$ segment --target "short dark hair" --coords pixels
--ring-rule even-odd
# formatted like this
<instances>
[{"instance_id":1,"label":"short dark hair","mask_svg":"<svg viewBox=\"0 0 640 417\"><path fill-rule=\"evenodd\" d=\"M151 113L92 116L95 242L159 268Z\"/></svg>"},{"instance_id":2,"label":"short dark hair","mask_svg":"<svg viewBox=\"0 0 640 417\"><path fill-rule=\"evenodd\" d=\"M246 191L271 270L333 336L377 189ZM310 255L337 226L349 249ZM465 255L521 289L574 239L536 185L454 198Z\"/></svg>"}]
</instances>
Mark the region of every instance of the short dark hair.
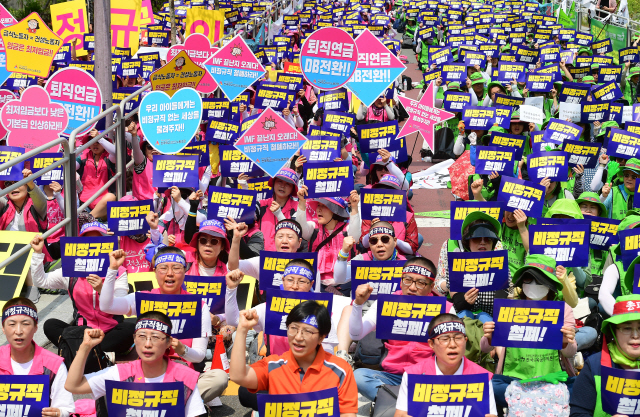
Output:
<instances>
[{"instance_id":1,"label":"short dark hair","mask_svg":"<svg viewBox=\"0 0 640 417\"><path fill-rule=\"evenodd\" d=\"M328 312L327 308L313 300L309 300L301 303L294 307L289 314L286 321L287 328L291 323L302 322L307 317L312 315L316 317L319 333L323 336L327 336L331 330L331 318Z\"/></svg>"},{"instance_id":2,"label":"short dark hair","mask_svg":"<svg viewBox=\"0 0 640 417\"><path fill-rule=\"evenodd\" d=\"M173 253L181 255L181 256L186 258L185 254L182 250L177 248L173 246L165 246L159 249L158 249L152 260L152 265L155 269L155 262L158 256L166 254L171 254Z\"/></svg>"},{"instance_id":3,"label":"short dark hair","mask_svg":"<svg viewBox=\"0 0 640 417\"><path fill-rule=\"evenodd\" d=\"M29 299L25 297L14 297L6 302L3 307L2 310L3 314L5 310L6 310L10 307L17 305L23 305L31 308L37 312L37 308L33 302Z\"/></svg>"},{"instance_id":4,"label":"short dark hair","mask_svg":"<svg viewBox=\"0 0 640 417\"><path fill-rule=\"evenodd\" d=\"M424 267L430 271L434 276L434 278L437 274L437 269L435 265L430 259L423 257L415 257L415 258L408 260L403 264L403 268L409 265L418 265Z\"/></svg>"},{"instance_id":5,"label":"short dark hair","mask_svg":"<svg viewBox=\"0 0 640 417\"><path fill-rule=\"evenodd\" d=\"M454 314L448 313L442 313L432 319L428 327L427 334L431 333L434 327L441 323L446 322L455 322L464 323L463 319Z\"/></svg>"},{"instance_id":6,"label":"short dark hair","mask_svg":"<svg viewBox=\"0 0 640 417\"><path fill-rule=\"evenodd\" d=\"M287 263L287 264L285 268L291 266L297 266L304 267L310 270L315 277L316 273L316 272L314 267L305 259L294 259Z\"/></svg>"},{"instance_id":7,"label":"short dark hair","mask_svg":"<svg viewBox=\"0 0 640 417\"><path fill-rule=\"evenodd\" d=\"M167 325L171 334L172 328L172 323L169 317L165 314L161 312L157 311L148 311L138 316L137 321L145 319L154 320L159 321Z\"/></svg>"}]
</instances>

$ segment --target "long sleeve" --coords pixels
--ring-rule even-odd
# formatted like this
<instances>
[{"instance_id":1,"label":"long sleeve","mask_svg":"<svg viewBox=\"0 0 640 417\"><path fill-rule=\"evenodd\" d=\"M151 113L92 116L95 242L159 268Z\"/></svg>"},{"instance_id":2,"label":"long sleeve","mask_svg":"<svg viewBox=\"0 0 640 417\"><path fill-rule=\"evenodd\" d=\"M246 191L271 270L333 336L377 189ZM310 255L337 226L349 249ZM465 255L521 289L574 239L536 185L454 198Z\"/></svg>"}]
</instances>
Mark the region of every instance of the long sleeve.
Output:
<instances>
[{"instance_id":1,"label":"long sleeve","mask_svg":"<svg viewBox=\"0 0 640 417\"><path fill-rule=\"evenodd\" d=\"M211 166L208 166L205 171L202 177L199 181L199 190L205 193L208 189L210 182L212 174L211 170Z\"/></svg>"},{"instance_id":2,"label":"long sleeve","mask_svg":"<svg viewBox=\"0 0 640 417\"><path fill-rule=\"evenodd\" d=\"M563 298L566 303L573 308L577 306L579 301L579 298L576 291L575 276L574 278L573 274L569 275L565 271L565 274L559 278L559 280L563 286L562 292Z\"/></svg>"},{"instance_id":3,"label":"long sleeve","mask_svg":"<svg viewBox=\"0 0 640 417\"><path fill-rule=\"evenodd\" d=\"M64 197L61 192L56 192L55 194L54 192L54 197L56 200L60 209L62 212L63 213L65 212L64 199Z\"/></svg>"},{"instance_id":4,"label":"long sleeve","mask_svg":"<svg viewBox=\"0 0 640 417\"><path fill-rule=\"evenodd\" d=\"M301 210L299 207L295 214L295 220L300 224L302 231L302 238L308 241L311 237L316 226L314 222L308 221L306 219L306 212Z\"/></svg>"},{"instance_id":5,"label":"long sleeve","mask_svg":"<svg viewBox=\"0 0 640 417\"><path fill-rule=\"evenodd\" d=\"M596 172L593 177L590 185L590 189L592 192L596 192L600 191L604 184L602 180L604 172L604 167L603 167L599 165Z\"/></svg>"},{"instance_id":6,"label":"long sleeve","mask_svg":"<svg viewBox=\"0 0 640 417\"><path fill-rule=\"evenodd\" d=\"M231 289L227 288L225 294L225 312L227 324L231 326L237 327L239 320L239 310L237 300L237 288Z\"/></svg>"},{"instance_id":7,"label":"long sleeve","mask_svg":"<svg viewBox=\"0 0 640 417\"><path fill-rule=\"evenodd\" d=\"M389 120L394 120L395 118L395 114L392 108L387 104L386 103L384 108L387 114Z\"/></svg>"},{"instance_id":8,"label":"long sleeve","mask_svg":"<svg viewBox=\"0 0 640 417\"><path fill-rule=\"evenodd\" d=\"M361 230L361 218L359 212L357 213L351 214L349 223L348 228L348 235L354 238L356 242L360 240L362 228Z\"/></svg>"},{"instance_id":9,"label":"long sleeve","mask_svg":"<svg viewBox=\"0 0 640 417\"><path fill-rule=\"evenodd\" d=\"M575 179L574 186L572 194L573 194L574 199L576 199L583 193L584 189L584 175L582 174L577 174L573 173L575 174Z\"/></svg>"},{"instance_id":10,"label":"long sleeve","mask_svg":"<svg viewBox=\"0 0 640 417\"><path fill-rule=\"evenodd\" d=\"M577 343L574 338L572 342L568 343L566 347L560 351L565 358L572 358L577 352ZM573 309L565 303L564 322L564 326L573 326L575 329L575 318L573 313Z\"/></svg>"},{"instance_id":11,"label":"long sleeve","mask_svg":"<svg viewBox=\"0 0 640 417\"><path fill-rule=\"evenodd\" d=\"M401 181L403 191L404 190L408 190L409 188L409 181L406 180L404 175L402 171L395 163L391 162L386 165L386 166L390 173L395 176Z\"/></svg>"},{"instance_id":12,"label":"long sleeve","mask_svg":"<svg viewBox=\"0 0 640 417\"><path fill-rule=\"evenodd\" d=\"M190 200L190 210L186 222L185 221L184 238L185 242L190 242L194 235L198 232L199 228L198 228L195 214L193 215L190 213L197 213L197 209L199 204L199 200Z\"/></svg>"},{"instance_id":13,"label":"long sleeve","mask_svg":"<svg viewBox=\"0 0 640 417\"><path fill-rule=\"evenodd\" d=\"M57 289L68 290L69 278L63 277L61 268L55 270L49 273L45 273L44 268L44 264L45 255L42 253L33 253L31 260L31 273L34 285L39 288L50 289Z\"/></svg>"},{"instance_id":14,"label":"long sleeve","mask_svg":"<svg viewBox=\"0 0 640 417\"><path fill-rule=\"evenodd\" d=\"M160 230L156 229L150 229L150 239L152 244L156 246L162 243L163 238L161 233Z\"/></svg>"},{"instance_id":15,"label":"long sleeve","mask_svg":"<svg viewBox=\"0 0 640 417\"><path fill-rule=\"evenodd\" d=\"M615 301L613 294L618 284L619 278L619 273L616 265L612 264L605 270L602 283L600 289L598 299L603 308L608 315L613 315L613 309Z\"/></svg>"},{"instance_id":16,"label":"long sleeve","mask_svg":"<svg viewBox=\"0 0 640 417\"><path fill-rule=\"evenodd\" d=\"M437 291L444 295L449 292L448 267L448 240L445 240L441 248L440 254L437 267L437 273L435 281Z\"/></svg>"},{"instance_id":17,"label":"long sleeve","mask_svg":"<svg viewBox=\"0 0 640 417\"><path fill-rule=\"evenodd\" d=\"M41 219L46 219L47 215L47 197L39 187L35 186L32 190L28 192L29 195L32 201L33 206Z\"/></svg>"},{"instance_id":18,"label":"long sleeve","mask_svg":"<svg viewBox=\"0 0 640 417\"><path fill-rule=\"evenodd\" d=\"M100 308L103 312L115 315L132 315L135 308L135 292L124 297L115 297L115 289L117 270L113 270L109 269L105 278L100 295Z\"/></svg>"},{"instance_id":19,"label":"long sleeve","mask_svg":"<svg viewBox=\"0 0 640 417\"><path fill-rule=\"evenodd\" d=\"M465 151L464 136L459 134L454 145L453 149L453 153L457 156L461 155Z\"/></svg>"},{"instance_id":20,"label":"long sleeve","mask_svg":"<svg viewBox=\"0 0 640 417\"><path fill-rule=\"evenodd\" d=\"M372 331L376 330L377 301L374 301L363 318L362 313L362 306L354 303L351 305L353 306L349 320L349 329L350 337L354 340L360 340Z\"/></svg>"},{"instance_id":21,"label":"long sleeve","mask_svg":"<svg viewBox=\"0 0 640 417\"><path fill-rule=\"evenodd\" d=\"M337 258L334 267L334 273L333 277L336 285L343 284L351 280L351 270L350 261L343 261Z\"/></svg>"},{"instance_id":22,"label":"long sleeve","mask_svg":"<svg viewBox=\"0 0 640 417\"><path fill-rule=\"evenodd\" d=\"M104 138L102 138L97 142L107 151L109 155L109 159L112 163L116 163L116 146Z\"/></svg>"},{"instance_id":23,"label":"long sleeve","mask_svg":"<svg viewBox=\"0 0 640 417\"><path fill-rule=\"evenodd\" d=\"M356 113L356 119L359 120L364 120L366 116L367 111L367 107L362 104L362 102Z\"/></svg>"},{"instance_id":24,"label":"long sleeve","mask_svg":"<svg viewBox=\"0 0 640 417\"><path fill-rule=\"evenodd\" d=\"M50 398L51 399L50 406L54 408L58 408L60 411L59 417L69 417L70 414L75 413L75 406L73 398L73 395L64 388L68 373L65 364L61 363L59 368L51 385Z\"/></svg>"}]
</instances>

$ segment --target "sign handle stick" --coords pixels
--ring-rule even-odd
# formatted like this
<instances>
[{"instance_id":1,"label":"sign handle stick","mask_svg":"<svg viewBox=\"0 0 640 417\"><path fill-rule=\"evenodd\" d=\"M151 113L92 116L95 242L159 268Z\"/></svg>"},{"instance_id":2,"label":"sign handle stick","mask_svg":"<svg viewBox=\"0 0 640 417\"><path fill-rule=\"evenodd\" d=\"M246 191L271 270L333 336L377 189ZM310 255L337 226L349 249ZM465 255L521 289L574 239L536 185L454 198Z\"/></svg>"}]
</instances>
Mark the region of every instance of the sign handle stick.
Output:
<instances>
[{"instance_id":1,"label":"sign handle stick","mask_svg":"<svg viewBox=\"0 0 640 417\"><path fill-rule=\"evenodd\" d=\"M416 134L416 138L414 144L411 154L412 156L417 144L418 139L419 135L418 131ZM400 188L402 189L406 180L406 176L403 176L403 180Z\"/></svg>"}]
</instances>

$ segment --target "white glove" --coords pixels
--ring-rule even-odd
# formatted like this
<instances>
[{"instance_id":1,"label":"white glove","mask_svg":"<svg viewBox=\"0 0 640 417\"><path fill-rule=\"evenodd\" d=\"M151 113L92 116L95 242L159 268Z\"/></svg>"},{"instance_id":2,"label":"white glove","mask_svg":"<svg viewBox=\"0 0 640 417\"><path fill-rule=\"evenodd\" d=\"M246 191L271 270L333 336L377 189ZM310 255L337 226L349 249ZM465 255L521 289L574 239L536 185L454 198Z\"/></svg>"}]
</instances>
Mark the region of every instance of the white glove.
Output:
<instances>
[{"instance_id":1,"label":"white glove","mask_svg":"<svg viewBox=\"0 0 640 417\"><path fill-rule=\"evenodd\" d=\"M473 132L467 136L469 140L471 145L475 146L477 141L477 136L475 132Z\"/></svg>"}]
</instances>

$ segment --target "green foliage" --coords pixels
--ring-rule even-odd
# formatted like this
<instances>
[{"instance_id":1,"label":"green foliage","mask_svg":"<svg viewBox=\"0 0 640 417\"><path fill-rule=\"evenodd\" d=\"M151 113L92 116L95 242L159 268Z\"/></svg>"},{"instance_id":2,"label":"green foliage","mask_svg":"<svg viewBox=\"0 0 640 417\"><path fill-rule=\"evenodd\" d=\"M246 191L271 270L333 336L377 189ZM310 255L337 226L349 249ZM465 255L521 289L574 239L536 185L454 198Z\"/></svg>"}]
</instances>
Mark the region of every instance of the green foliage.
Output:
<instances>
[{"instance_id":1,"label":"green foliage","mask_svg":"<svg viewBox=\"0 0 640 417\"><path fill-rule=\"evenodd\" d=\"M640 21L640 0L628 0L628 4L630 16L631 20L638 21Z\"/></svg>"}]
</instances>

